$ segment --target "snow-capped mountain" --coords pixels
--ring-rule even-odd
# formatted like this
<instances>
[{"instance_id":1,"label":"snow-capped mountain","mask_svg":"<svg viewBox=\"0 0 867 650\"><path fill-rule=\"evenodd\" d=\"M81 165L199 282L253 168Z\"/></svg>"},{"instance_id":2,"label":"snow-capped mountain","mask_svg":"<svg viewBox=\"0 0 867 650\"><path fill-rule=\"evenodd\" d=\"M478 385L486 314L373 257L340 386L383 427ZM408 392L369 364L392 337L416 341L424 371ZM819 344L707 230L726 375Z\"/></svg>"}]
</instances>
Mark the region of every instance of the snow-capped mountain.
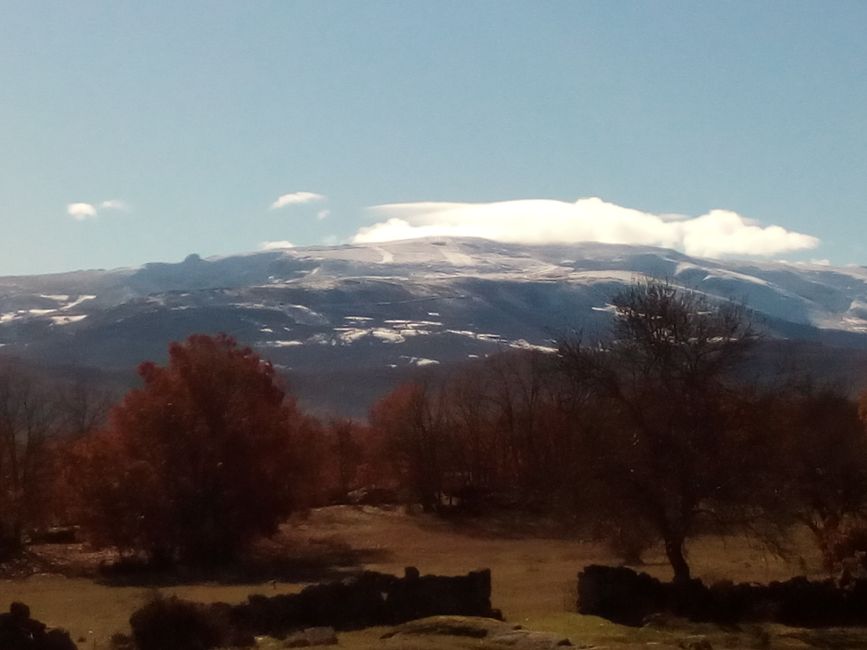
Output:
<instances>
[{"instance_id":1,"label":"snow-capped mountain","mask_svg":"<svg viewBox=\"0 0 867 650\"><path fill-rule=\"evenodd\" d=\"M377 244L298 248L206 259L193 255L177 264L156 263L139 268L0 278L0 342L4 352L43 363L85 365L108 369L128 369L145 359L164 359L167 343L197 332L226 332L253 346L282 369L327 392L339 403L341 390L351 392L390 382L408 368L460 361L511 348L551 348L557 336L576 328L592 333L604 327L610 318L610 295L641 275L656 276L714 296L744 301L773 336L867 350L867 268L697 259L666 249L596 244L561 246L505 245L484 240L434 238ZM380 378L359 389L345 382L361 375Z\"/></svg>"}]
</instances>

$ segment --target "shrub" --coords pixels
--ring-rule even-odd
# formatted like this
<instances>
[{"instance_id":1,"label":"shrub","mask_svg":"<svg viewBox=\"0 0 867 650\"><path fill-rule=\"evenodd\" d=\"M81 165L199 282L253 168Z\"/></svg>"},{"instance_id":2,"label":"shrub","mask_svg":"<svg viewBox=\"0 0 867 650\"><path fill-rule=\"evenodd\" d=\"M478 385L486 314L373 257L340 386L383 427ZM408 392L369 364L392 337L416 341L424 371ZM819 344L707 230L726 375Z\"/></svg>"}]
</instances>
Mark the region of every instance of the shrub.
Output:
<instances>
[{"instance_id":1,"label":"shrub","mask_svg":"<svg viewBox=\"0 0 867 650\"><path fill-rule=\"evenodd\" d=\"M840 566L845 560L864 556L867 551L867 524L861 522L847 524L836 532L822 549L824 563L829 570ZM867 567L860 567L866 570Z\"/></svg>"},{"instance_id":2,"label":"shrub","mask_svg":"<svg viewBox=\"0 0 867 650\"><path fill-rule=\"evenodd\" d=\"M172 597L168 599L157 598L135 612L130 618L130 623L137 650L203 650L232 644L232 632L227 617L223 616L220 609Z\"/></svg>"},{"instance_id":3,"label":"shrub","mask_svg":"<svg viewBox=\"0 0 867 650\"><path fill-rule=\"evenodd\" d=\"M48 629L45 624L31 617L29 607L21 602L13 602L10 606L8 613L0 614L0 647L4 650L76 650L76 646L67 631L60 629Z\"/></svg>"}]
</instances>

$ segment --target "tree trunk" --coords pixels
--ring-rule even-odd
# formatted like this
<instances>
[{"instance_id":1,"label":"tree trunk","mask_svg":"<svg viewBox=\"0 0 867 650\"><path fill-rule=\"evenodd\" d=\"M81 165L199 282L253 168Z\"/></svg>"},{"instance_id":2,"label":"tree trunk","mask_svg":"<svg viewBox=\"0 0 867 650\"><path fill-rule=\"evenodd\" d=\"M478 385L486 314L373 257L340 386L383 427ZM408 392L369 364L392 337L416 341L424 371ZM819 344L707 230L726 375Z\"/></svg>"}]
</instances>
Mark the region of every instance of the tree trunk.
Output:
<instances>
[{"instance_id":1,"label":"tree trunk","mask_svg":"<svg viewBox=\"0 0 867 650\"><path fill-rule=\"evenodd\" d=\"M674 582L688 582L691 578L691 572L684 555L684 540L681 536L677 538L667 538L665 541L665 547L666 555L673 569L674 575Z\"/></svg>"}]
</instances>

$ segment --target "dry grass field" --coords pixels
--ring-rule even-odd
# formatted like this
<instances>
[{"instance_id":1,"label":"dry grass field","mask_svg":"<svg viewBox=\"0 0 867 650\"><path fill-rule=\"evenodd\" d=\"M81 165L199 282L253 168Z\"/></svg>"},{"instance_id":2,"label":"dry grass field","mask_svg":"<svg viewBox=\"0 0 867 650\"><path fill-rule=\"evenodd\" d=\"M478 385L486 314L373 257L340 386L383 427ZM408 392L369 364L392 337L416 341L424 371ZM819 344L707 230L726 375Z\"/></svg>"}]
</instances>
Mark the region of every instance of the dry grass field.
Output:
<instances>
[{"instance_id":1,"label":"dry grass field","mask_svg":"<svg viewBox=\"0 0 867 650\"><path fill-rule=\"evenodd\" d=\"M0 607L6 608L11 600L22 600L30 605L34 616L50 625L68 628L82 649L106 649L112 633L126 631L129 614L154 595L155 591L199 601L241 601L251 592L270 594L298 591L306 584L331 579L342 573L363 568L400 574L407 565L417 566L423 573L457 574L488 566L493 572L493 604L502 610L507 620L530 629L552 631L568 636L577 647L677 647L687 636L704 635L715 647L744 648L785 647L867 648L867 630L798 630L776 626L745 626L733 628L677 623L661 628L627 628L575 613L576 572L589 563L610 563L615 560L599 545L544 532L545 526L525 526L520 530L502 521L457 522L385 509L342 506L316 510L288 524L264 549L275 562L272 569L278 580L230 575L218 580L177 580L157 586L110 583L103 580L44 573L21 579L0 581ZM710 580L727 579L761 582L820 571L818 556L804 539L804 555L780 559L737 539L698 539L689 549L696 576ZM400 647L407 648L485 647L480 641L436 638L380 640L383 628L339 635L344 648ZM642 570L666 579L670 574L662 557L649 554Z\"/></svg>"}]
</instances>

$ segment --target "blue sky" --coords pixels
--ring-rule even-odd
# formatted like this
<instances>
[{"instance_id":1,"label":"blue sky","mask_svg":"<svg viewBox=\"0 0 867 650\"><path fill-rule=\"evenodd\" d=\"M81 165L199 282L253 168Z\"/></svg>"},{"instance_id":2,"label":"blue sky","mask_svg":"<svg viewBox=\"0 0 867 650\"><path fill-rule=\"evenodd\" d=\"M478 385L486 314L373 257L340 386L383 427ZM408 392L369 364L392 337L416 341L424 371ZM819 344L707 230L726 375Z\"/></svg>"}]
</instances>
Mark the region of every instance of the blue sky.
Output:
<instances>
[{"instance_id":1,"label":"blue sky","mask_svg":"<svg viewBox=\"0 0 867 650\"><path fill-rule=\"evenodd\" d=\"M618 237L716 255L761 254L772 259L828 259L835 263L867 263L863 225L867 214L867 2L538 2L481 1L297 2L52 2L3 0L0 14L0 275L120 266L252 250L275 240L301 245L426 234L487 234L517 241Z\"/></svg>"}]
</instances>

